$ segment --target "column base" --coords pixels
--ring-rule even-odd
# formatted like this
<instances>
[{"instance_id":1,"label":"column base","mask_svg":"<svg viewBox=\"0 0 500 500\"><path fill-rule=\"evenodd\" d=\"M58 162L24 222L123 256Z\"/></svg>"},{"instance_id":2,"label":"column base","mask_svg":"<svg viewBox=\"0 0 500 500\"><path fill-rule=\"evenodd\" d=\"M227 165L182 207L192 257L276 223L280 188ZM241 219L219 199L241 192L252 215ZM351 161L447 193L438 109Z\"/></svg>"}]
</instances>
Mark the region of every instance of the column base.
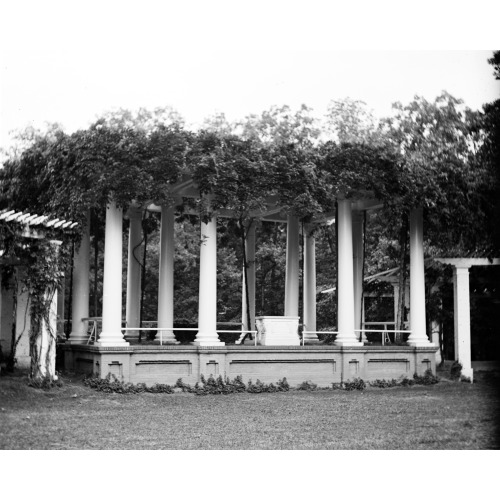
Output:
<instances>
[{"instance_id":1,"label":"column base","mask_svg":"<svg viewBox=\"0 0 500 500\"><path fill-rule=\"evenodd\" d=\"M463 377L470 379L471 384L473 381L473 369L471 368L466 369L462 368L461 375Z\"/></svg>"},{"instance_id":2,"label":"column base","mask_svg":"<svg viewBox=\"0 0 500 500\"><path fill-rule=\"evenodd\" d=\"M207 346L207 347L212 346L225 346L225 342L221 342L220 340L196 340L191 343L191 345L192 345L204 347Z\"/></svg>"},{"instance_id":3,"label":"column base","mask_svg":"<svg viewBox=\"0 0 500 500\"><path fill-rule=\"evenodd\" d=\"M85 337L74 337L70 336L70 338L66 340L65 344L72 345L78 345L87 344L89 341L89 337L88 335Z\"/></svg>"},{"instance_id":4,"label":"column base","mask_svg":"<svg viewBox=\"0 0 500 500\"><path fill-rule=\"evenodd\" d=\"M314 345L321 344L320 340L317 337L316 339L312 338L311 339L305 338L304 341L304 345Z\"/></svg>"},{"instance_id":5,"label":"column base","mask_svg":"<svg viewBox=\"0 0 500 500\"><path fill-rule=\"evenodd\" d=\"M105 334L101 334L98 341L93 344L94 346L103 347L125 347L130 346L130 343L126 341L122 338L118 337L105 338Z\"/></svg>"},{"instance_id":6,"label":"column base","mask_svg":"<svg viewBox=\"0 0 500 500\"><path fill-rule=\"evenodd\" d=\"M181 343L181 342L174 339L175 340L170 340L168 339L159 341L161 340L159 338L155 338L153 342L154 342L155 345L180 345Z\"/></svg>"},{"instance_id":7,"label":"column base","mask_svg":"<svg viewBox=\"0 0 500 500\"><path fill-rule=\"evenodd\" d=\"M363 342L361 342L354 340L355 341L347 340L336 340L334 341L334 345L336 345L346 347L364 346Z\"/></svg>"},{"instance_id":8,"label":"column base","mask_svg":"<svg viewBox=\"0 0 500 500\"><path fill-rule=\"evenodd\" d=\"M415 340L409 340L407 341L407 345L413 347L435 347L435 344L426 339L419 339Z\"/></svg>"}]
</instances>

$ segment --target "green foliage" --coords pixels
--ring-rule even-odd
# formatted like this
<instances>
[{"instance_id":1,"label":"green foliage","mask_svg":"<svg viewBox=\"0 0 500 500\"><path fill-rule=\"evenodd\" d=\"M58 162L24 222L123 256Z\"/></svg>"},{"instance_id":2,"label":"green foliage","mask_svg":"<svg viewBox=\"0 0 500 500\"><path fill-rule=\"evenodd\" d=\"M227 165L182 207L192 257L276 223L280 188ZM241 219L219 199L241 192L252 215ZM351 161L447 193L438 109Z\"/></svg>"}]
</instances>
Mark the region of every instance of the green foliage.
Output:
<instances>
[{"instance_id":1,"label":"green foliage","mask_svg":"<svg viewBox=\"0 0 500 500\"><path fill-rule=\"evenodd\" d=\"M378 138L376 120L371 111L367 110L365 102L348 98L330 101L327 107L326 120L326 124L325 128L328 135L328 140L333 140L338 143L374 143Z\"/></svg>"},{"instance_id":2,"label":"green foliage","mask_svg":"<svg viewBox=\"0 0 500 500\"><path fill-rule=\"evenodd\" d=\"M427 369L424 374L425 375L419 375L415 372L413 379L414 377L415 384L422 385L433 385L439 382L439 378L433 374L431 369Z\"/></svg>"},{"instance_id":3,"label":"green foliage","mask_svg":"<svg viewBox=\"0 0 500 500\"><path fill-rule=\"evenodd\" d=\"M382 388L388 388L393 387L399 385L401 385L401 381L396 379L384 380L386 379L376 379L376 380L369 382L369 386L373 387Z\"/></svg>"},{"instance_id":4,"label":"green foliage","mask_svg":"<svg viewBox=\"0 0 500 500\"><path fill-rule=\"evenodd\" d=\"M318 385L310 381L305 381L303 382L297 386L297 390L312 391L314 391L318 389Z\"/></svg>"},{"instance_id":5,"label":"green foliage","mask_svg":"<svg viewBox=\"0 0 500 500\"><path fill-rule=\"evenodd\" d=\"M347 381L342 384L342 388L347 391L358 390L364 390L366 387L366 383L360 378L355 378L351 381Z\"/></svg>"},{"instance_id":6,"label":"green foliage","mask_svg":"<svg viewBox=\"0 0 500 500\"><path fill-rule=\"evenodd\" d=\"M462 364L455 360L450 369L450 378L453 380L458 380L461 378L462 372Z\"/></svg>"},{"instance_id":7,"label":"green foliage","mask_svg":"<svg viewBox=\"0 0 500 500\"><path fill-rule=\"evenodd\" d=\"M118 380L116 376L108 373L108 375L103 379L96 377L85 378L83 382L85 386L92 388L99 392L126 394L135 394L144 392L153 393L164 393L171 394L174 392L173 387L167 384L156 384L150 387L149 387L142 383L135 385L131 383L124 383Z\"/></svg>"}]
</instances>

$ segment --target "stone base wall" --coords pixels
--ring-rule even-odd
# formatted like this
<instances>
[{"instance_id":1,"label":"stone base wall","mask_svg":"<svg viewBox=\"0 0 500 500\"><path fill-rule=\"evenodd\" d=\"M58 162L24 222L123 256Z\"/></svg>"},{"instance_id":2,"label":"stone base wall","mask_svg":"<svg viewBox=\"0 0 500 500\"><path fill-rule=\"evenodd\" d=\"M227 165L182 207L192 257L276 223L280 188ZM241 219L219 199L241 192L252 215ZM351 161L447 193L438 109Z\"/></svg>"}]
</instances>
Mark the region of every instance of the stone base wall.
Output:
<instances>
[{"instance_id":1,"label":"stone base wall","mask_svg":"<svg viewBox=\"0 0 500 500\"><path fill-rule=\"evenodd\" d=\"M311 346L300 347L264 346L233 346L211 347L185 346L104 347L78 345L66 345L65 350L65 370L106 378L109 372L124 382L153 384L160 383L173 385L180 377L185 383L194 384L200 380L202 374L207 379L210 375L234 378L240 374L245 382L259 380L266 383L275 382L285 377L292 387L308 380L323 387L357 378L367 381L397 378L404 376L411 378L415 372L421 375L428 369L436 373L435 353L437 348L387 346L383 348L369 346L363 347Z\"/></svg>"}]
</instances>

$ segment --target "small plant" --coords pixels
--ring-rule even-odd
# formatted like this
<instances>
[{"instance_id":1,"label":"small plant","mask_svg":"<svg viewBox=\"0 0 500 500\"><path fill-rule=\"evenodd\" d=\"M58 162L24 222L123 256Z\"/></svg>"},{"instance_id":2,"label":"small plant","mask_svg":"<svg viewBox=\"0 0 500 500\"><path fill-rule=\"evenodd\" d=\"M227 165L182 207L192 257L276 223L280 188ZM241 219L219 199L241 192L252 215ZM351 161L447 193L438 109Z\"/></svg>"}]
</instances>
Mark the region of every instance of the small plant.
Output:
<instances>
[{"instance_id":1,"label":"small plant","mask_svg":"<svg viewBox=\"0 0 500 500\"><path fill-rule=\"evenodd\" d=\"M149 392L150 393L166 393L170 394L174 392L173 388L167 384L156 384L151 387L147 387L143 382L136 385L129 383L124 383L118 380L116 376L109 373L105 379L98 377L85 378L83 382L85 385L100 392L109 393L117 393L121 394Z\"/></svg>"},{"instance_id":2,"label":"small plant","mask_svg":"<svg viewBox=\"0 0 500 500\"><path fill-rule=\"evenodd\" d=\"M377 379L368 383L371 387L386 388L394 387L401 384L400 383L397 379L386 380L384 379Z\"/></svg>"},{"instance_id":3,"label":"small plant","mask_svg":"<svg viewBox=\"0 0 500 500\"><path fill-rule=\"evenodd\" d=\"M343 389L348 391L357 390L363 390L366 388L366 384L363 379L359 378L355 378L351 381L347 381L343 383Z\"/></svg>"},{"instance_id":4,"label":"small plant","mask_svg":"<svg viewBox=\"0 0 500 500\"><path fill-rule=\"evenodd\" d=\"M439 382L439 378L433 374L431 369L427 369L424 374L425 375L421 376L416 373L415 373L413 378L414 378L415 383L421 385L431 385L435 384Z\"/></svg>"},{"instance_id":5,"label":"small plant","mask_svg":"<svg viewBox=\"0 0 500 500\"><path fill-rule=\"evenodd\" d=\"M268 386L260 381L258 378L254 385L251 380L251 378L248 383L247 392L252 393L257 393L268 392Z\"/></svg>"},{"instance_id":6,"label":"small plant","mask_svg":"<svg viewBox=\"0 0 500 500\"><path fill-rule=\"evenodd\" d=\"M286 378L284 376L284 378L279 380L277 386L278 392L286 392L290 390L290 387L288 383Z\"/></svg>"},{"instance_id":7,"label":"small plant","mask_svg":"<svg viewBox=\"0 0 500 500\"><path fill-rule=\"evenodd\" d=\"M462 364L457 361L455 361L452 365L450 369L450 378L453 380L459 380L461 379L462 371Z\"/></svg>"},{"instance_id":8,"label":"small plant","mask_svg":"<svg viewBox=\"0 0 500 500\"><path fill-rule=\"evenodd\" d=\"M298 387L297 385L297 390L312 391L313 391L317 390L318 386L314 383L310 381L304 381L306 382L302 382Z\"/></svg>"},{"instance_id":9,"label":"small plant","mask_svg":"<svg viewBox=\"0 0 500 500\"><path fill-rule=\"evenodd\" d=\"M193 388L190 385L183 382L182 378L179 378L176 382L175 386L174 387L182 389L182 392L194 392Z\"/></svg>"}]
</instances>

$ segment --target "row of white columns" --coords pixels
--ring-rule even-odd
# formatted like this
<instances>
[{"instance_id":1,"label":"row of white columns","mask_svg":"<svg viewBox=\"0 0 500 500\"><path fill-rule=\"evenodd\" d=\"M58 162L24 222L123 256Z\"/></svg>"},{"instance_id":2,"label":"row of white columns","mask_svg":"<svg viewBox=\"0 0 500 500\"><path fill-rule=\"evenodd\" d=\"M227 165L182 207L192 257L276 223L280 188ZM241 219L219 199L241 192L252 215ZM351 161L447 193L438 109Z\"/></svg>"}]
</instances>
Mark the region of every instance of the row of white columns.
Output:
<instances>
[{"instance_id":1,"label":"row of white columns","mask_svg":"<svg viewBox=\"0 0 500 500\"><path fill-rule=\"evenodd\" d=\"M335 344L346 346L362 345L356 332L361 326L362 270L363 260L363 221L361 212L353 214L350 200L338 200L338 333ZM102 331L98 344L102 346L128 346L122 333L122 240L123 210L110 202L106 212L104 263ZM217 334L217 243L216 216L201 223L198 332L194 344L201 346L222 345ZM411 334L407 342L413 346L429 345L425 330L425 304L422 209L416 209L410 215ZM163 337L165 342L174 343L173 326L174 224L174 207L162 207L161 222L158 309L158 328L164 328ZM89 281L89 221L74 260L73 324L70 343L86 343L88 336L81 318L88 318ZM128 328L139 327L140 281L140 264L131 254L141 246L141 212L132 210L130 214L130 224L127 293L127 324ZM284 316L299 316L299 220L291 214L288 218L286 261L285 304ZM304 236L304 321L307 342L317 341L316 331L316 294L315 239L307 226ZM243 322L246 329L253 329L255 318L255 228L252 224L248 230L246 247L248 267L247 274L248 283L243 288ZM247 325L247 311L246 289L248 287L251 325ZM141 250L135 256L140 258Z\"/></svg>"}]
</instances>

